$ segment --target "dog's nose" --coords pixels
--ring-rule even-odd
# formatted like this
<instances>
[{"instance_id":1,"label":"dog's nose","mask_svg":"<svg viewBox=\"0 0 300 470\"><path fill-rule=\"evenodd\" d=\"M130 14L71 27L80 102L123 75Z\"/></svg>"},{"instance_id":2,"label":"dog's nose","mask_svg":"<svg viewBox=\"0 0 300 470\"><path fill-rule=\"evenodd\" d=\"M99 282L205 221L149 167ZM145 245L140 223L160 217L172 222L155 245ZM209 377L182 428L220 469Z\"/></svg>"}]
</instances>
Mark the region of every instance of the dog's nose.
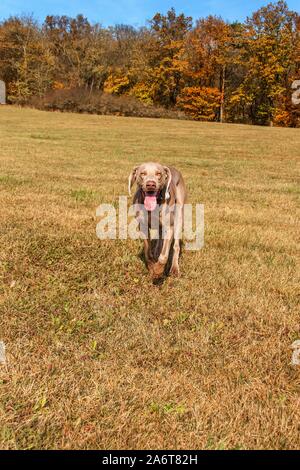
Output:
<instances>
[{"instance_id":1,"label":"dog's nose","mask_svg":"<svg viewBox=\"0 0 300 470\"><path fill-rule=\"evenodd\" d=\"M156 185L155 181L149 181L146 183L146 187L147 191L155 191L156 189Z\"/></svg>"}]
</instances>

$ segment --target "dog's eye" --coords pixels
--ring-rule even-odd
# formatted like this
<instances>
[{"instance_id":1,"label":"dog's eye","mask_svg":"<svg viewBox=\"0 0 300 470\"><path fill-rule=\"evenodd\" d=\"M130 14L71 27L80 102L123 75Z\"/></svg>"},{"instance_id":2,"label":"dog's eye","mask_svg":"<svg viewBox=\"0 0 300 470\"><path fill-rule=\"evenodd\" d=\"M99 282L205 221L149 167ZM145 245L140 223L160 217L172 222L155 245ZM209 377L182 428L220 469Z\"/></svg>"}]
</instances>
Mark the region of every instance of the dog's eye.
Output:
<instances>
[{"instance_id":1,"label":"dog's eye","mask_svg":"<svg viewBox=\"0 0 300 470\"><path fill-rule=\"evenodd\" d=\"M146 175L145 171L144 173L143 171L141 174L142 177Z\"/></svg>"},{"instance_id":2,"label":"dog's eye","mask_svg":"<svg viewBox=\"0 0 300 470\"><path fill-rule=\"evenodd\" d=\"M156 175L157 176L160 178L162 175L161 173L157 172Z\"/></svg>"}]
</instances>

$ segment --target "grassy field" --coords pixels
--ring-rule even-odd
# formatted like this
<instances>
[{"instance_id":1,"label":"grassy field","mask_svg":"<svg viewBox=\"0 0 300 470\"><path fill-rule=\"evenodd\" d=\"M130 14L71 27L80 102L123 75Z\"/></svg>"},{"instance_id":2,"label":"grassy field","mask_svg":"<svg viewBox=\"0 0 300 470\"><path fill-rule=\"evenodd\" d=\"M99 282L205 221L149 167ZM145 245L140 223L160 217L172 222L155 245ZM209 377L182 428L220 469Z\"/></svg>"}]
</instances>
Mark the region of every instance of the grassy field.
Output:
<instances>
[{"instance_id":1,"label":"grassy field","mask_svg":"<svg viewBox=\"0 0 300 470\"><path fill-rule=\"evenodd\" d=\"M168 448L229 449L268 448L293 449L300 446L300 369L291 365L291 343L300 337L299 304L299 176L300 130L189 122L49 113L1 106L0 111L0 278L0 338L7 346L8 366L0 366L0 449L56 448L107 449ZM95 234L97 219L94 211L101 202L115 202L127 192L127 178L132 166L146 160L154 160L179 167L187 182L190 202L205 204L205 248L198 252L184 252L181 261L181 278L169 278L160 286L153 286L140 256L141 241L99 241Z\"/></svg>"}]
</instances>

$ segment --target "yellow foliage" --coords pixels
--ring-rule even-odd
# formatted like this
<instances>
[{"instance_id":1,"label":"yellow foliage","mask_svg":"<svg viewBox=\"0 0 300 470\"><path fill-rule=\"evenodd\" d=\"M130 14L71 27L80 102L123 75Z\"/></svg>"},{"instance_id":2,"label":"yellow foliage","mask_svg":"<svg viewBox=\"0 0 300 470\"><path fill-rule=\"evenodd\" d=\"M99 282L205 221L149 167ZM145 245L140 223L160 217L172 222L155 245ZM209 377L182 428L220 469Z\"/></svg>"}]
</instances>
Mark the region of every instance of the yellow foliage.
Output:
<instances>
[{"instance_id":1,"label":"yellow foliage","mask_svg":"<svg viewBox=\"0 0 300 470\"><path fill-rule=\"evenodd\" d=\"M110 93L111 94L115 94L119 95L125 93L130 87L130 81L128 75L121 75L123 74L119 73L116 74L113 73L109 75L104 84L104 92Z\"/></svg>"},{"instance_id":2,"label":"yellow foliage","mask_svg":"<svg viewBox=\"0 0 300 470\"><path fill-rule=\"evenodd\" d=\"M153 104L152 94L152 90L150 86L144 83L138 83L130 90L130 95L134 96L144 103L149 105Z\"/></svg>"}]
</instances>

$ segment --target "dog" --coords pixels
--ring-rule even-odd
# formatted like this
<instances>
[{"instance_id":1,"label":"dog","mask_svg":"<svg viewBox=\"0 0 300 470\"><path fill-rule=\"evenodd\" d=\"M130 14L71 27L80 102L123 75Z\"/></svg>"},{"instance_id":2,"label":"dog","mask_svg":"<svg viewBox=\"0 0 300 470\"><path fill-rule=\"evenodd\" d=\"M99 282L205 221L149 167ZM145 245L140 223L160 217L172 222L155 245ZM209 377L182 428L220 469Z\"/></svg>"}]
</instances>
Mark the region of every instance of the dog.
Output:
<instances>
[{"instance_id":1,"label":"dog","mask_svg":"<svg viewBox=\"0 0 300 470\"><path fill-rule=\"evenodd\" d=\"M129 195L131 195L132 186L136 183L137 189L132 202L140 208L136 211L136 216L144 241L144 252L146 264L154 280L163 277L169 257L172 254L171 265L169 275L180 276L179 264L180 244L182 236L184 205L187 199L187 193L184 181L181 174L177 169L152 162L148 162L135 167L129 176L128 185ZM156 252L153 252L150 230L155 225L155 221L158 228L159 236L156 245ZM170 251L173 243L173 248L172 253Z\"/></svg>"}]
</instances>

